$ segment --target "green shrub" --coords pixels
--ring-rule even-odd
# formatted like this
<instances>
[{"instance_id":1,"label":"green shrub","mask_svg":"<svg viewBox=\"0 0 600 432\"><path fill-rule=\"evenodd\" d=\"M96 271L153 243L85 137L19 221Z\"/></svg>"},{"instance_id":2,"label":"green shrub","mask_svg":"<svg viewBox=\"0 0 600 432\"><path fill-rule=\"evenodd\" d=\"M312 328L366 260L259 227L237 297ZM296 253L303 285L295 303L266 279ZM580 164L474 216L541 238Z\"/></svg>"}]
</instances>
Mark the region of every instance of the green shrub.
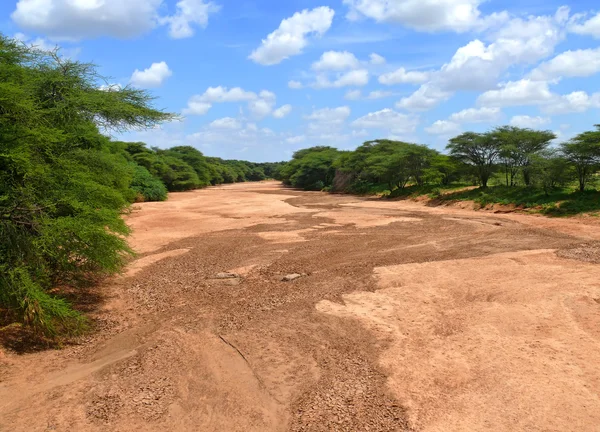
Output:
<instances>
[{"instance_id":1,"label":"green shrub","mask_svg":"<svg viewBox=\"0 0 600 432\"><path fill-rule=\"evenodd\" d=\"M167 197L167 189L163 183L158 179L152 176L148 170L138 165L135 165L133 179L131 183L131 188L140 196L142 201L164 201Z\"/></svg>"}]
</instances>

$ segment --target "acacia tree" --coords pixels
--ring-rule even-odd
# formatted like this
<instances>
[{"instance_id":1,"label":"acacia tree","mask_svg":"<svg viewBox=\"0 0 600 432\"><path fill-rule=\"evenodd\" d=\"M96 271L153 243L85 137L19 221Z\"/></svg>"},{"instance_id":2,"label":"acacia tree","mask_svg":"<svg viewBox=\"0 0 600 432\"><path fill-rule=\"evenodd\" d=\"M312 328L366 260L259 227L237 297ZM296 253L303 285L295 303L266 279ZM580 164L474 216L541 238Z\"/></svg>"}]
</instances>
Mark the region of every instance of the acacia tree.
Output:
<instances>
[{"instance_id":1,"label":"acacia tree","mask_svg":"<svg viewBox=\"0 0 600 432\"><path fill-rule=\"evenodd\" d=\"M501 148L500 156L503 160L506 171L506 180L508 184L510 173L510 185L514 186L516 175L521 171L525 185L529 186L531 183L531 172L530 168L532 160L535 155L548 148L552 140L557 137L552 131L541 131L511 126L502 126L492 131L491 134L497 141Z\"/></svg>"},{"instance_id":2,"label":"acacia tree","mask_svg":"<svg viewBox=\"0 0 600 432\"><path fill-rule=\"evenodd\" d=\"M52 294L51 288L68 285L77 286L82 280L117 271L130 251L123 236L129 232L121 216L133 198L130 183L135 174L131 163L124 155L111 152L110 140L99 131L151 127L174 116L154 109L151 104L153 99L146 91L129 88L101 90L102 79L97 73L94 65L62 59L56 52L45 52L30 48L0 35L0 312L46 332L76 331L84 321L64 300Z\"/></svg>"},{"instance_id":3,"label":"acacia tree","mask_svg":"<svg viewBox=\"0 0 600 432\"><path fill-rule=\"evenodd\" d=\"M579 134L570 141L561 145L561 150L565 157L574 167L577 173L579 184L579 190L583 192L592 175L597 172L600 166L600 125L596 125L596 131L589 131Z\"/></svg>"},{"instance_id":4,"label":"acacia tree","mask_svg":"<svg viewBox=\"0 0 600 432\"><path fill-rule=\"evenodd\" d=\"M487 187L488 181L494 171L495 165L502 150L497 138L494 134L490 133L483 134L472 132L466 132L450 140L447 148L452 156L476 168L477 174L482 187Z\"/></svg>"}]
</instances>

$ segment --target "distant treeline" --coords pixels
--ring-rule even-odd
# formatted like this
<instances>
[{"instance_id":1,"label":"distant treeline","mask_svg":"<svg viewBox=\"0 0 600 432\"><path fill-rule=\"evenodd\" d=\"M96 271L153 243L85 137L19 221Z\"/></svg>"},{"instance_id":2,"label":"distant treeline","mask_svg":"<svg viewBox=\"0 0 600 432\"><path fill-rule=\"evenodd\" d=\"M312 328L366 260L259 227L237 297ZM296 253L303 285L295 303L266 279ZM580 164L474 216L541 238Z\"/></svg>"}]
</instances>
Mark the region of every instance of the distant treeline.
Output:
<instances>
[{"instance_id":1,"label":"distant treeline","mask_svg":"<svg viewBox=\"0 0 600 432\"><path fill-rule=\"evenodd\" d=\"M109 139L105 133L153 127L176 116L152 108L153 97L145 91L128 87L106 89L104 79L96 73L96 66L63 58L58 53L41 51L0 35L0 326L18 321L43 334L61 334L77 332L85 326L85 319L70 306L67 295L103 276L118 272L131 252L126 240L129 229L122 218L133 201L165 200L167 191L183 191L216 184L263 179L272 176L278 164L259 164L206 157L193 147L175 147L168 150L148 149L143 143L124 143Z\"/></svg>"},{"instance_id":2,"label":"distant treeline","mask_svg":"<svg viewBox=\"0 0 600 432\"><path fill-rule=\"evenodd\" d=\"M224 160L220 158L204 156L200 151L190 146L179 146L164 150L156 148L148 149L144 143L136 142L117 142L110 143L112 147L122 155L134 168L131 186L136 193L135 201L160 201L166 199L167 191L186 191L219 184L251 181L259 181L272 178L283 163L256 163L238 160Z\"/></svg>"},{"instance_id":3,"label":"distant treeline","mask_svg":"<svg viewBox=\"0 0 600 432\"><path fill-rule=\"evenodd\" d=\"M400 195L407 186L439 185L445 186L458 182L486 187L491 183L511 187L520 186L539 189L548 194L556 189L573 186L582 191L595 186L596 175L600 169L600 125L594 130L582 133L570 140L557 146L550 145L557 138L552 131L541 131L509 126L502 126L485 133L467 132L450 139L446 148L447 155L423 145L382 139L367 142L353 151L341 151L331 147L314 147L297 151L290 162L280 168L276 176L286 184L308 190L324 190L338 192L367 193L386 189L391 196Z\"/></svg>"}]
</instances>

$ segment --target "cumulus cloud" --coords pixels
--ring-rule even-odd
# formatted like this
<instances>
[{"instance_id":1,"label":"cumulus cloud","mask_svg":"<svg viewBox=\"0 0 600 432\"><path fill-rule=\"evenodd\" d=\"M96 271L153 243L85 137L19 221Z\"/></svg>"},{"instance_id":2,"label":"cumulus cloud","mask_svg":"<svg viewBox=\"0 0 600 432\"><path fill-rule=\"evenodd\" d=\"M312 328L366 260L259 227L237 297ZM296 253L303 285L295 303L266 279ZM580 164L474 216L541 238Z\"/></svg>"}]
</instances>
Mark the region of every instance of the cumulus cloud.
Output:
<instances>
[{"instance_id":1,"label":"cumulus cloud","mask_svg":"<svg viewBox=\"0 0 600 432\"><path fill-rule=\"evenodd\" d=\"M430 72L429 79L412 95L400 101L398 107L415 110L427 110L448 99L457 91L485 91L494 89L500 77L513 66L533 64L553 53L556 45L565 38L565 26L569 8L559 8L556 14L551 16L532 16L525 18L514 18L506 22L495 31L489 34L492 42L486 43L478 39L474 40L459 48L448 63L444 64L439 70Z\"/></svg>"},{"instance_id":2,"label":"cumulus cloud","mask_svg":"<svg viewBox=\"0 0 600 432\"><path fill-rule=\"evenodd\" d=\"M591 108L600 108L600 93L595 93L591 95L583 91L576 91L569 94L563 95L552 93L549 88L548 82L542 81L535 81L528 79L523 79L518 81L505 83L499 89L486 92L479 96L477 101L479 105L491 107L536 105L539 106L544 113L554 115L580 112L584 112Z\"/></svg>"},{"instance_id":3,"label":"cumulus cloud","mask_svg":"<svg viewBox=\"0 0 600 432\"><path fill-rule=\"evenodd\" d=\"M169 34L172 38L177 39L185 38L193 36L195 32L194 25L197 25L203 28L207 26L210 15L219 11L221 7L212 2L205 3L204 0L180 0L176 5L176 12L174 15L161 18L160 23L169 25Z\"/></svg>"},{"instance_id":4,"label":"cumulus cloud","mask_svg":"<svg viewBox=\"0 0 600 432\"><path fill-rule=\"evenodd\" d=\"M291 89L302 89L303 87L302 83L298 81L292 80L291 79L288 83L288 87Z\"/></svg>"},{"instance_id":5,"label":"cumulus cloud","mask_svg":"<svg viewBox=\"0 0 600 432\"><path fill-rule=\"evenodd\" d=\"M449 118L450 121L458 123L483 123L494 122L499 120L501 116L501 112L499 108L495 107L492 108L488 107L483 107L481 108L472 108L466 109L456 113L453 113Z\"/></svg>"},{"instance_id":6,"label":"cumulus cloud","mask_svg":"<svg viewBox=\"0 0 600 432\"><path fill-rule=\"evenodd\" d=\"M600 72L600 48L594 49L584 49L572 51L570 50L562 53L550 60L541 64L531 72L530 76L532 79L545 81L567 77L585 77L594 75Z\"/></svg>"},{"instance_id":7,"label":"cumulus cloud","mask_svg":"<svg viewBox=\"0 0 600 432\"><path fill-rule=\"evenodd\" d=\"M344 95L345 99L350 100L360 100L362 97L362 92L359 90L350 90Z\"/></svg>"},{"instance_id":8,"label":"cumulus cloud","mask_svg":"<svg viewBox=\"0 0 600 432\"><path fill-rule=\"evenodd\" d=\"M362 91L358 90L351 90L345 93L345 99L350 100L359 100L363 99L374 100L381 99L393 96L393 93L391 92L379 90L372 91L363 97Z\"/></svg>"},{"instance_id":9,"label":"cumulus cloud","mask_svg":"<svg viewBox=\"0 0 600 432\"><path fill-rule=\"evenodd\" d=\"M384 110L370 113L353 121L351 126L361 129L382 129L391 131L392 133L401 134L414 132L419 122L418 117L411 115L402 114L390 109L382 109Z\"/></svg>"},{"instance_id":10,"label":"cumulus cloud","mask_svg":"<svg viewBox=\"0 0 600 432\"><path fill-rule=\"evenodd\" d=\"M137 69L132 74L130 81L134 86L148 88L153 88L161 86L167 78L171 77L172 73L166 62L163 61L158 63L154 63L148 68L141 71Z\"/></svg>"},{"instance_id":11,"label":"cumulus cloud","mask_svg":"<svg viewBox=\"0 0 600 432\"><path fill-rule=\"evenodd\" d=\"M376 53L372 53L371 55L370 53L370 63L373 65L381 65L386 64L386 59L382 56Z\"/></svg>"},{"instance_id":12,"label":"cumulus cloud","mask_svg":"<svg viewBox=\"0 0 600 432\"><path fill-rule=\"evenodd\" d=\"M239 87L229 89L225 87L220 86L216 87L210 87L201 95L195 95L191 97L186 108L182 111L184 115L204 115L209 111L213 104L218 103L248 102L248 108L253 116L260 119L270 114L276 102L276 96L274 93L264 90L257 94L253 92L245 90Z\"/></svg>"},{"instance_id":13,"label":"cumulus cloud","mask_svg":"<svg viewBox=\"0 0 600 432\"><path fill-rule=\"evenodd\" d=\"M400 100L396 105L397 108L406 109L410 111L425 111L432 108L451 97L452 93L443 91L436 87L424 83L420 88L411 95Z\"/></svg>"},{"instance_id":14,"label":"cumulus cloud","mask_svg":"<svg viewBox=\"0 0 600 432\"><path fill-rule=\"evenodd\" d=\"M332 81L325 75L318 75L315 83L311 86L318 89L329 88L354 87L359 87L367 85L369 81L369 74L367 70L363 69L354 70L338 75L337 78Z\"/></svg>"},{"instance_id":15,"label":"cumulus cloud","mask_svg":"<svg viewBox=\"0 0 600 432\"><path fill-rule=\"evenodd\" d=\"M341 51L329 51L322 54L320 60L312 64L312 69L316 71L340 71L359 68L360 64L355 55L347 51L339 52Z\"/></svg>"},{"instance_id":16,"label":"cumulus cloud","mask_svg":"<svg viewBox=\"0 0 600 432\"><path fill-rule=\"evenodd\" d=\"M563 95L552 95L551 99L543 106L540 108L544 113L554 115L573 113L581 113L586 111L591 108L600 108L600 93L595 93L590 95L583 91L578 91Z\"/></svg>"},{"instance_id":17,"label":"cumulus cloud","mask_svg":"<svg viewBox=\"0 0 600 432\"><path fill-rule=\"evenodd\" d=\"M577 34L591 36L595 38L600 38L600 12L588 19L588 14L579 14L574 16L569 26L569 31Z\"/></svg>"},{"instance_id":18,"label":"cumulus cloud","mask_svg":"<svg viewBox=\"0 0 600 432\"><path fill-rule=\"evenodd\" d=\"M347 106L340 106L342 107L331 108L327 108L319 109L314 111L309 115L304 118L315 123L327 125L339 125L345 122L346 119L350 116L351 112L350 108Z\"/></svg>"},{"instance_id":19,"label":"cumulus cloud","mask_svg":"<svg viewBox=\"0 0 600 432\"><path fill-rule=\"evenodd\" d=\"M288 104L286 104L277 109L273 112L273 117L280 119L285 117L290 114L292 110L292 106Z\"/></svg>"},{"instance_id":20,"label":"cumulus cloud","mask_svg":"<svg viewBox=\"0 0 600 432\"><path fill-rule=\"evenodd\" d=\"M387 85L403 84L405 83L414 84L420 84L426 82L429 78L430 74L426 72L414 71L407 71L402 67L391 73L382 74L379 78L379 82L382 84Z\"/></svg>"},{"instance_id":21,"label":"cumulus cloud","mask_svg":"<svg viewBox=\"0 0 600 432\"><path fill-rule=\"evenodd\" d=\"M304 135L297 135L299 136L295 136L286 138L286 142L291 144L295 144L303 142L306 140L306 136Z\"/></svg>"},{"instance_id":22,"label":"cumulus cloud","mask_svg":"<svg viewBox=\"0 0 600 432\"><path fill-rule=\"evenodd\" d=\"M254 118L261 119L267 116L272 112L274 107L276 103L276 95L272 92L263 90L259 94L257 98L248 102L248 108L251 114Z\"/></svg>"},{"instance_id":23,"label":"cumulus cloud","mask_svg":"<svg viewBox=\"0 0 600 432\"><path fill-rule=\"evenodd\" d=\"M237 119L230 117L224 117L226 118L217 119L209 124L209 128L216 129L227 129L232 130L241 129L242 125Z\"/></svg>"},{"instance_id":24,"label":"cumulus cloud","mask_svg":"<svg viewBox=\"0 0 600 432\"><path fill-rule=\"evenodd\" d=\"M510 121L510 125L523 128L539 129L540 128L551 123L551 119L547 117L543 117L539 116L534 117L526 115L520 115L516 116L513 116Z\"/></svg>"},{"instance_id":25,"label":"cumulus cloud","mask_svg":"<svg viewBox=\"0 0 600 432\"><path fill-rule=\"evenodd\" d=\"M169 25L170 35L175 38L188 37L194 34L193 25L205 27L208 21L209 16L220 8L213 3L202 0L180 0L176 6L177 10L174 15L161 17L159 12L164 0L18 0L16 8L11 17L21 28L44 34L56 40L75 40L105 36L121 38L131 38L144 33L160 25Z\"/></svg>"},{"instance_id":26,"label":"cumulus cloud","mask_svg":"<svg viewBox=\"0 0 600 432\"><path fill-rule=\"evenodd\" d=\"M461 132L460 125L454 122L445 120L437 120L430 126L424 129L425 131L431 134L438 135L455 135Z\"/></svg>"},{"instance_id":27,"label":"cumulus cloud","mask_svg":"<svg viewBox=\"0 0 600 432\"><path fill-rule=\"evenodd\" d=\"M347 16L351 20L356 20L365 17L380 22L398 23L416 30L429 32L447 30L463 32L473 29L481 29L506 19L507 13L494 14L484 18L478 8L483 1L479 0L343 0L344 4L349 6L350 10Z\"/></svg>"},{"instance_id":28,"label":"cumulus cloud","mask_svg":"<svg viewBox=\"0 0 600 432\"><path fill-rule=\"evenodd\" d=\"M277 64L290 57L300 54L308 43L308 37L311 35L321 36L330 28L335 12L328 7L320 7L310 10L295 13L292 17L283 20L278 29L267 36L267 38L262 40L262 44L256 50L252 52L249 58L255 62L264 65L272 65Z\"/></svg>"},{"instance_id":29,"label":"cumulus cloud","mask_svg":"<svg viewBox=\"0 0 600 432\"><path fill-rule=\"evenodd\" d=\"M479 96L477 101L479 105L490 107L516 106L523 105L538 105L549 101L553 96L548 86L548 83L543 81L534 81L527 79L521 79L523 80L507 82L498 89L488 91Z\"/></svg>"}]
</instances>

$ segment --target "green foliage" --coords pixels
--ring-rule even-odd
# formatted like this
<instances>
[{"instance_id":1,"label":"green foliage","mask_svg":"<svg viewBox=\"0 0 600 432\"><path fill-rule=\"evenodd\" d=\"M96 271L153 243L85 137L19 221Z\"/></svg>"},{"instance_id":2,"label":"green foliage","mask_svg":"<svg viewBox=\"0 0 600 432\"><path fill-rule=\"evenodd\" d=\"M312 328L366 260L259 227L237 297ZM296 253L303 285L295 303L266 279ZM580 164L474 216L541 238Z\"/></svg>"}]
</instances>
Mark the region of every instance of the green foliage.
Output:
<instances>
[{"instance_id":1,"label":"green foliage","mask_svg":"<svg viewBox=\"0 0 600 432\"><path fill-rule=\"evenodd\" d=\"M295 153L291 161L280 169L279 174L283 182L289 185L307 190L321 190L332 185L335 174L334 162L340 157L341 152L331 147L312 147Z\"/></svg>"},{"instance_id":2,"label":"green foliage","mask_svg":"<svg viewBox=\"0 0 600 432\"><path fill-rule=\"evenodd\" d=\"M506 185L516 185L516 175L521 171L523 178L524 184L528 186L531 184L531 168L532 159L541 152L547 149L551 141L557 137L552 131L539 131L509 126L505 126L494 129L490 134L501 148L500 156L505 169Z\"/></svg>"},{"instance_id":3,"label":"green foliage","mask_svg":"<svg viewBox=\"0 0 600 432\"><path fill-rule=\"evenodd\" d=\"M497 137L493 133L482 134L471 132L466 132L450 140L446 148L450 151L450 155L463 162L471 165L475 167L478 178L482 187L487 187L488 181L495 170L497 161L502 149Z\"/></svg>"},{"instance_id":4,"label":"green foliage","mask_svg":"<svg viewBox=\"0 0 600 432\"><path fill-rule=\"evenodd\" d=\"M579 184L579 189L582 193L592 177L598 170L600 166L600 125L596 125L596 130L585 132L576 136L569 142L562 144L561 148L565 158L573 165L576 171Z\"/></svg>"},{"instance_id":5,"label":"green foliage","mask_svg":"<svg viewBox=\"0 0 600 432\"><path fill-rule=\"evenodd\" d=\"M121 216L136 195L130 186L136 171L127 155L100 133L100 129L122 131L131 127L150 127L173 116L151 108L152 97L143 91L129 88L107 91L99 90L99 78L93 65L64 60L55 54L30 49L9 39L0 36L0 214L0 307L3 313L46 333L76 331L83 326L83 319L67 302L53 293L56 286L77 287L91 278L116 272L122 267L124 257L131 253L124 237L129 231Z\"/></svg>"},{"instance_id":6,"label":"green foliage","mask_svg":"<svg viewBox=\"0 0 600 432\"><path fill-rule=\"evenodd\" d=\"M134 175L130 186L133 191L137 193L136 201L164 201L167 197L167 188L160 180L151 175L147 169L134 163Z\"/></svg>"},{"instance_id":7,"label":"green foliage","mask_svg":"<svg viewBox=\"0 0 600 432\"><path fill-rule=\"evenodd\" d=\"M570 215L587 212L600 212L600 192L594 191L587 191L583 193L567 188L556 188L547 193L543 190L529 187L517 187L498 186L494 187L482 188L461 191L445 195L441 198L448 201L460 201L471 200L483 206L494 204L513 205L525 209L530 209L547 215L558 216Z\"/></svg>"}]
</instances>

